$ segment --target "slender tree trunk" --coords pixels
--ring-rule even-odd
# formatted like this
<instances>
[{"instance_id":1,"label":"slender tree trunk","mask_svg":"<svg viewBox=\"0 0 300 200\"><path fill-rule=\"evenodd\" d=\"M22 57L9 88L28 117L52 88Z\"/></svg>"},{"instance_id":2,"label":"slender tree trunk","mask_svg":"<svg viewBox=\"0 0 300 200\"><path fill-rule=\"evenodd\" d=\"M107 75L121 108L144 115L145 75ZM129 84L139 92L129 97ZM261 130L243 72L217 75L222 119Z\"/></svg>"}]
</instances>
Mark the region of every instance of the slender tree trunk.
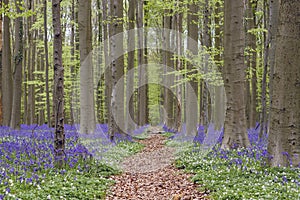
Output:
<instances>
[{"instance_id":1,"label":"slender tree trunk","mask_svg":"<svg viewBox=\"0 0 300 200\"><path fill-rule=\"evenodd\" d=\"M224 48L225 52L224 73L224 78L227 101L227 106L225 122L224 135L222 143L222 148L243 147L248 147L250 144L247 133L247 125L245 109L246 105L244 96L245 82L246 77L245 73L244 58L244 50L245 38L243 22L244 10L244 5L243 1L237 0L229 0L225 2L225 39L224 37L225 44Z\"/></svg>"},{"instance_id":2,"label":"slender tree trunk","mask_svg":"<svg viewBox=\"0 0 300 200\"><path fill-rule=\"evenodd\" d=\"M270 40L269 59L270 70L269 85L269 107L273 106L272 105L273 91L273 79L275 60L276 38L276 30L278 25L279 9L279 1L274 0L270 0L269 13L269 28L268 33L270 36ZM271 117L271 112L269 112L268 119L268 124L270 123ZM269 124L268 126L268 131L269 129Z\"/></svg>"},{"instance_id":3,"label":"slender tree trunk","mask_svg":"<svg viewBox=\"0 0 300 200\"><path fill-rule=\"evenodd\" d=\"M18 129L20 128L21 120L21 108L22 86L22 70L23 48L23 21L22 17L18 17L15 21L15 36L14 63L13 82L14 84L13 97L12 112L10 126L14 129ZM17 8L17 13L21 13L20 7L18 5ZM15 2L17 5L18 1L16 0Z\"/></svg>"},{"instance_id":4,"label":"slender tree trunk","mask_svg":"<svg viewBox=\"0 0 300 200\"><path fill-rule=\"evenodd\" d=\"M291 0L289 1L283 1L279 2L279 8L280 12L278 22L276 38L276 52L273 81L274 92L273 101L271 109L271 117L268 147L268 151L272 158L270 161L271 166L288 166L292 165L297 166L300 162L300 91L300 70L299 66L300 60L300 54L299 50L300 44L300 37L299 20L298 16L299 12L300 2L296 0Z\"/></svg>"},{"instance_id":5,"label":"slender tree trunk","mask_svg":"<svg viewBox=\"0 0 300 200\"><path fill-rule=\"evenodd\" d=\"M222 59L223 61L221 50L222 52L222 42L221 37L222 39L222 34L221 30L223 30L222 17L223 14L221 10L221 5L219 1L217 1L214 8L215 8L215 38L214 36L215 44L214 48L215 46L216 53L214 57L214 60L219 72L223 75L223 67L221 67L222 63L221 65ZM215 128L216 130L220 130L224 125L224 118L225 108L223 103L225 100L225 93L223 84L215 87L216 91L215 99L216 97L215 104L215 114L214 112L215 118L214 116L215 122Z\"/></svg>"},{"instance_id":6,"label":"slender tree trunk","mask_svg":"<svg viewBox=\"0 0 300 200\"><path fill-rule=\"evenodd\" d=\"M114 34L112 35L118 35L116 42L116 46L113 47L112 50L115 51L116 64L116 72L115 76L118 86L116 89L116 110L114 114L116 118L118 119L114 121L118 123L116 125L117 130L115 130L119 133L123 133L124 131L125 125L124 104L124 50L124 43L123 30L124 32L123 25L124 18L123 13L123 0L114 0L114 16L116 21L114 23Z\"/></svg>"},{"instance_id":7,"label":"slender tree trunk","mask_svg":"<svg viewBox=\"0 0 300 200\"><path fill-rule=\"evenodd\" d=\"M204 72L206 72L208 71L209 59L209 54L208 52L211 47L212 41L211 43L210 30L209 17L211 14L208 0L205 0L204 10L203 29L203 43L202 41L205 50L207 51L204 56ZM208 88L204 79L202 81L201 102L202 102L200 110L201 115L201 119L200 120L202 125L207 126L209 122L209 97L209 93Z\"/></svg>"},{"instance_id":8,"label":"slender tree trunk","mask_svg":"<svg viewBox=\"0 0 300 200\"><path fill-rule=\"evenodd\" d=\"M62 167L64 162L65 152L64 153L65 148L65 144L64 121L64 68L62 64L62 36L61 29L60 8L61 10L60 4L60 0L52 0L52 11L53 33L54 40L53 47L53 52L54 74L54 79L55 97L54 101L55 131L54 145L55 153L55 158L58 167Z\"/></svg>"},{"instance_id":9,"label":"slender tree trunk","mask_svg":"<svg viewBox=\"0 0 300 200\"><path fill-rule=\"evenodd\" d=\"M187 134L196 135L197 131L198 115L198 104L197 100L198 94L198 85L197 80L193 79L188 81L188 85L189 84L193 90L186 88L186 117L187 125L186 123L187 129ZM187 25L188 33L187 48L188 52L193 56L198 54L198 40L199 38L198 33L199 29L198 24L198 18L199 20L198 13L197 14L199 7L198 2L194 2L196 3L190 3L188 9L189 10L187 18ZM194 69L194 67L191 63L187 63L187 67L189 71ZM196 95L196 100L194 97L193 99L193 94ZM194 75L191 73L189 73L189 75Z\"/></svg>"},{"instance_id":10,"label":"slender tree trunk","mask_svg":"<svg viewBox=\"0 0 300 200\"><path fill-rule=\"evenodd\" d=\"M249 76L250 74L248 81L250 82L249 87L250 96L249 101L250 101L248 113L249 115L249 120L248 118L249 124L248 128L254 128L258 119L256 110L257 106L257 85L256 64L256 36L253 32L248 32L247 35L248 54L246 62L249 69ZM247 3L247 32L255 28L255 20L256 22L255 16L256 8L257 6L255 1L253 2L249 0Z\"/></svg>"},{"instance_id":11,"label":"slender tree trunk","mask_svg":"<svg viewBox=\"0 0 300 200\"><path fill-rule=\"evenodd\" d=\"M0 76L2 80L2 52L3 42L2 38L3 34L2 36L3 20L2 15L0 15ZM3 117L2 108L3 110L2 101L2 81L0 81L0 125L2 125ZM1 5L0 3L0 8L2 8L2 2L3 4L2 0L0 1Z\"/></svg>"},{"instance_id":12,"label":"slender tree trunk","mask_svg":"<svg viewBox=\"0 0 300 200\"><path fill-rule=\"evenodd\" d=\"M178 56L176 59L176 70L179 71L183 69L182 61L180 56L181 56L183 51L182 36L181 38L183 31L182 23L183 19L183 13L177 13L176 16L176 27L175 25L176 33L176 42L177 56ZM182 86L180 85L179 84L176 88L177 103L176 104L174 115L175 119L175 128L174 128L176 132L180 132L181 131L182 117ZM179 7L182 2L182 0L177 0L177 7L178 5ZM176 79L177 82L180 82L181 80L180 76L177 76Z\"/></svg>"},{"instance_id":13,"label":"slender tree trunk","mask_svg":"<svg viewBox=\"0 0 300 200\"><path fill-rule=\"evenodd\" d=\"M137 2L136 7L137 5L136 14L136 19L138 31L138 42L137 40L138 48L138 78L139 76L138 84L139 88L138 89L138 106L137 110L138 114L138 125L142 126L146 124L147 122L147 89L146 85L142 85L147 82L147 72L146 74L144 63L145 65L144 46L144 33L145 35L144 29L144 25L143 21L144 17L144 11L143 7L144 3L144 0L137 0Z\"/></svg>"},{"instance_id":14,"label":"slender tree trunk","mask_svg":"<svg viewBox=\"0 0 300 200\"><path fill-rule=\"evenodd\" d=\"M44 42L45 60L45 78L46 96L46 101L47 119L47 123L50 128L51 122L51 114L50 107L49 82L49 65L48 40L47 22L47 0L44 0Z\"/></svg>"},{"instance_id":15,"label":"slender tree trunk","mask_svg":"<svg viewBox=\"0 0 300 200\"><path fill-rule=\"evenodd\" d=\"M11 57L10 36L10 20L8 16L4 15L3 24L3 41L2 62L2 97L3 113L3 125L5 126L9 126L10 124L12 107L13 89L12 78L11 61ZM6 5L9 3L9 0L3 0L3 4Z\"/></svg>"},{"instance_id":16,"label":"slender tree trunk","mask_svg":"<svg viewBox=\"0 0 300 200\"><path fill-rule=\"evenodd\" d=\"M134 96L134 63L135 51L130 51L129 53L128 51L127 64L127 68L128 74L126 84L127 88L126 93L126 104L129 115L126 116L126 131L130 132L134 130L134 123L133 125L134 119L134 104L133 100ZM134 49L135 45L135 37L134 33L135 33L134 29L135 25L134 21L135 19L135 0L129 0L128 19L128 30L129 32L128 39L127 43L128 49ZM131 117L132 121L130 119Z\"/></svg>"},{"instance_id":17,"label":"slender tree trunk","mask_svg":"<svg viewBox=\"0 0 300 200\"><path fill-rule=\"evenodd\" d=\"M93 70L92 57L92 39L91 16L91 0L78 0L78 13L79 35L80 61L80 122L80 133L93 133L95 129L95 113L94 106L95 108L94 101L94 80L93 76L94 74Z\"/></svg>"},{"instance_id":18,"label":"slender tree trunk","mask_svg":"<svg viewBox=\"0 0 300 200\"><path fill-rule=\"evenodd\" d=\"M103 45L105 64L105 94L106 100L105 98L106 112L106 118L109 128L110 126L111 112L110 108L111 88L111 66L109 62L109 26L110 28L109 22L105 23L103 23L103 31L104 41ZM107 0L102 0L103 16L103 21L108 21L109 17L110 17L110 13L109 12L110 8L108 5L108 4Z\"/></svg>"},{"instance_id":19,"label":"slender tree trunk","mask_svg":"<svg viewBox=\"0 0 300 200\"><path fill-rule=\"evenodd\" d=\"M76 14L77 14L75 11L75 0L72 0L71 11L71 22L72 20L71 29L70 37L71 55L71 60L73 64L75 60L75 48L76 50L75 41L75 28ZM75 103L72 95L73 95L74 88L72 84L69 100L70 108L70 120L71 124L73 124L75 123L74 116L74 109ZM71 77L73 77L75 76L75 66L74 64L70 66L70 69ZM72 82L76 80L73 78L71 78ZM47 0L44 1L47 2Z\"/></svg>"},{"instance_id":20,"label":"slender tree trunk","mask_svg":"<svg viewBox=\"0 0 300 200\"><path fill-rule=\"evenodd\" d=\"M111 0L111 15L113 20L111 29L110 48L110 54L112 62L111 67L112 89L110 106L111 112L109 130L110 139L114 141L114 134L117 132L122 133L124 126L124 82L121 81L125 80L120 78L124 75L124 66L123 43L123 35L115 36L123 31L123 1Z\"/></svg>"}]
</instances>

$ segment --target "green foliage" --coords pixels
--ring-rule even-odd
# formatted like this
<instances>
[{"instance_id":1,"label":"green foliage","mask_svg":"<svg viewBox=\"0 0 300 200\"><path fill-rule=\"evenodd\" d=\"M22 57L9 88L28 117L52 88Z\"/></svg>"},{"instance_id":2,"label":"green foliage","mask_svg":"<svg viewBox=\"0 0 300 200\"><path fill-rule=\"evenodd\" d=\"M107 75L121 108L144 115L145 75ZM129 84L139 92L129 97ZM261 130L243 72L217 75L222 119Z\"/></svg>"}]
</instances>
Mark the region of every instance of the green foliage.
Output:
<instances>
[{"instance_id":1,"label":"green foliage","mask_svg":"<svg viewBox=\"0 0 300 200\"><path fill-rule=\"evenodd\" d=\"M300 199L299 177L300 169L282 168L270 168L252 158L245 156L238 156L237 151L228 152L228 159L221 158L212 154L209 154L204 157L200 152L193 152L189 151L184 153L176 162L176 166L180 168L185 168L186 171L194 173L193 181L201 185L201 189L210 192L212 197L215 199ZM241 162L238 164L234 163L236 162Z\"/></svg>"},{"instance_id":2,"label":"green foliage","mask_svg":"<svg viewBox=\"0 0 300 200\"><path fill-rule=\"evenodd\" d=\"M32 10L27 8L25 5L24 1L18 1L17 3L10 1L9 4L4 4L1 0L0 14L3 14L8 17L12 19L15 19L19 17L28 17L32 16L36 14L37 13ZM22 13L18 13L17 11L17 8L18 6L21 12Z\"/></svg>"},{"instance_id":3,"label":"green foliage","mask_svg":"<svg viewBox=\"0 0 300 200\"><path fill-rule=\"evenodd\" d=\"M11 190L6 199L71 199L104 199L105 195L105 192L112 183L113 185L113 181L108 179L108 176L118 173L116 170L106 165L93 161L91 170L87 173L75 169L66 171L63 170L59 172L57 171L52 171L46 172L40 175L46 177L39 182L30 183L22 182L24 183L16 182L12 178L9 184Z\"/></svg>"},{"instance_id":4,"label":"green foliage","mask_svg":"<svg viewBox=\"0 0 300 200\"><path fill-rule=\"evenodd\" d=\"M70 168L70 167L60 170L54 168L46 171L38 171L38 173L34 175L39 177L38 179L31 182L23 181L21 182L11 178L7 184L0 184L0 191L5 192L6 188L10 187L10 192L6 195L5 199L105 199L106 192L115 181L109 179L110 176L120 173L116 168L104 163L104 160L86 159L82 159L79 163L77 167ZM140 151L143 147L143 145L134 142L122 141L108 150L104 157L114 159L119 162L123 160L124 158ZM31 172L28 172L28 177L31 177Z\"/></svg>"}]
</instances>

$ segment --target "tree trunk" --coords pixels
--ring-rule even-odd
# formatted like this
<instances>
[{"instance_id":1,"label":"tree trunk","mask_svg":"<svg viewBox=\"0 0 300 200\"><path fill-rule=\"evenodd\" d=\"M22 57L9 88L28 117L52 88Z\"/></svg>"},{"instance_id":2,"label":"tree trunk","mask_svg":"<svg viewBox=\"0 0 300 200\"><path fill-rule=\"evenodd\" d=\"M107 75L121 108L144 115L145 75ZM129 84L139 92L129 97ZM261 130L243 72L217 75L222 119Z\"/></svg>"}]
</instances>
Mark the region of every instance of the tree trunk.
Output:
<instances>
[{"instance_id":1,"label":"tree trunk","mask_svg":"<svg viewBox=\"0 0 300 200\"><path fill-rule=\"evenodd\" d=\"M8 16L4 15L3 24L3 41L2 62L2 105L4 105L2 110L3 112L3 125L5 126L9 126L10 124L12 108L13 88L12 80L11 59L10 35L10 20ZM6 5L9 3L9 0L3 0L3 4Z\"/></svg>"},{"instance_id":2,"label":"tree trunk","mask_svg":"<svg viewBox=\"0 0 300 200\"><path fill-rule=\"evenodd\" d=\"M179 71L183 69L182 61L180 56L182 55L183 51L182 52L183 48L182 38L183 28L182 24L183 20L183 14L182 12L178 12L175 16L176 23L175 27L176 33L176 46L177 52L176 52L178 57L175 59L176 63L175 64L176 68L175 70ZM175 122L174 128L176 132L180 132L181 131L182 123L182 85L178 85L176 88L176 95L177 97L174 112L174 124ZM182 0L177 0L177 6L179 7L182 2ZM181 77L177 76L175 81L180 82L181 81Z\"/></svg>"},{"instance_id":3,"label":"tree trunk","mask_svg":"<svg viewBox=\"0 0 300 200\"><path fill-rule=\"evenodd\" d=\"M123 23L124 19L123 12L123 0L114 0L114 15L115 19L113 29L114 32L113 35L117 35L116 46L113 47L112 50L115 51L116 65L116 72L115 76L118 86L116 89L116 110L114 114L117 119L118 120L115 120L117 127L116 125L117 130L115 130L119 133L123 133L124 131L125 126L124 105L124 54L124 50L123 43L124 45L123 28Z\"/></svg>"},{"instance_id":4,"label":"tree trunk","mask_svg":"<svg viewBox=\"0 0 300 200\"><path fill-rule=\"evenodd\" d=\"M134 59L135 51L130 51L128 52L127 63L127 68L128 74L126 84L127 88L126 93L126 104L129 115L127 113L126 118L126 131L130 132L134 130L134 104L133 100L134 96ZM128 32L129 30L127 45L129 50L134 49L135 45L135 37L134 33L135 33L134 29L135 25L134 21L135 19L135 1L137 0L129 0L128 17ZM131 117L132 121L130 119Z\"/></svg>"},{"instance_id":5,"label":"tree trunk","mask_svg":"<svg viewBox=\"0 0 300 200\"><path fill-rule=\"evenodd\" d=\"M247 33L247 42L246 40L248 47L247 66L249 69L249 80L248 80L250 83L249 88L250 96L249 100L250 100L249 108L248 112L249 116L249 128L254 128L258 119L256 110L257 104L257 85L256 64L256 35L252 32L250 30L254 29L255 27L255 16L256 8L257 6L255 1L248 0L247 5L247 31L250 31L250 32Z\"/></svg>"},{"instance_id":6,"label":"tree trunk","mask_svg":"<svg viewBox=\"0 0 300 200\"><path fill-rule=\"evenodd\" d=\"M43 15L44 19L44 42L45 60L45 79L46 97L46 101L47 119L47 123L50 128L51 122L51 118L50 103L49 86L49 65L48 40L47 23L47 0L44 0L44 11Z\"/></svg>"},{"instance_id":7,"label":"tree trunk","mask_svg":"<svg viewBox=\"0 0 300 200\"><path fill-rule=\"evenodd\" d=\"M70 41L71 51L71 62L74 63L75 59L75 52L76 48L75 43L75 28L76 14L77 14L75 11L75 0L72 0L71 11L71 19L73 23L71 25ZM73 124L75 123L74 117L75 112L73 111L77 108L73 108L75 107L75 104L73 96L74 86L72 85L69 99L70 109L70 123ZM74 64L70 66L70 69L71 77L76 77L75 76L75 66ZM76 80L73 78L71 78L72 82ZM45 0L46 3L47 0Z\"/></svg>"},{"instance_id":8,"label":"tree trunk","mask_svg":"<svg viewBox=\"0 0 300 200\"><path fill-rule=\"evenodd\" d=\"M120 79L124 74L124 66L123 43L123 35L117 35L118 33L122 33L123 29L123 1L111 0L111 15L113 22L112 21L110 40L110 56L112 61L111 64L111 82L112 86L110 108L111 112L109 128L110 139L114 141L114 134L118 132L121 133L123 132L124 124L124 79Z\"/></svg>"},{"instance_id":9,"label":"tree trunk","mask_svg":"<svg viewBox=\"0 0 300 200\"><path fill-rule=\"evenodd\" d=\"M203 29L203 42L204 50L208 51L204 54L204 72L208 72L209 58L209 48L210 50L212 44L211 39L210 30L209 17L211 14L208 0L205 0L204 10ZM209 101L210 103L208 87L207 87L205 80L200 80L202 81L201 98L201 109L200 107L201 118L200 116L201 125L207 126L209 122L210 115L209 114Z\"/></svg>"},{"instance_id":10,"label":"tree trunk","mask_svg":"<svg viewBox=\"0 0 300 200\"><path fill-rule=\"evenodd\" d=\"M13 97L12 112L10 126L14 129L18 129L20 128L21 120L21 108L22 86L22 72L23 50L23 21L22 17L18 17L15 21L15 47L14 51L15 53L14 58L14 62L13 83L14 84ZM17 6L17 13L21 14L21 11L19 6ZM16 0L15 2L17 5L18 1Z\"/></svg>"},{"instance_id":11,"label":"tree trunk","mask_svg":"<svg viewBox=\"0 0 300 200\"><path fill-rule=\"evenodd\" d=\"M138 84L139 88L138 89L138 106L137 110L138 114L138 125L142 126L146 124L147 122L147 87L148 86L144 85L147 81L147 74L145 70L146 67L144 66L145 62L144 49L144 33L145 35L144 29L144 25L143 21L144 19L144 15L143 10L144 0L137 0L137 2L136 7L137 5L136 14L136 19L138 31L138 43L137 41L138 47L138 78L139 76Z\"/></svg>"},{"instance_id":12,"label":"tree trunk","mask_svg":"<svg viewBox=\"0 0 300 200\"><path fill-rule=\"evenodd\" d=\"M279 6L280 13L279 15L276 39L276 52L273 81L273 87L274 91L273 96L273 100L271 110L271 117L268 150L269 154L273 157L270 161L271 166L290 166L290 163L297 167L300 162L300 82L300 69L299 65L300 61L300 54L299 50L300 44L300 40L299 17L298 19L300 3L298 0L291 0L289 1L280 1Z\"/></svg>"},{"instance_id":13,"label":"tree trunk","mask_svg":"<svg viewBox=\"0 0 300 200\"><path fill-rule=\"evenodd\" d=\"M3 42L2 38L3 34L2 36L3 20L2 15L0 15L0 76L2 80L2 52ZM3 117L2 108L3 110L2 101L2 81L0 81L0 125L2 125ZM0 8L2 8L2 0L0 1L1 3Z\"/></svg>"},{"instance_id":14,"label":"tree trunk","mask_svg":"<svg viewBox=\"0 0 300 200\"><path fill-rule=\"evenodd\" d=\"M246 76L245 76L244 53L245 36L243 23L244 9L244 5L243 1L237 0L229 0L225 2L225 35L224 42L225 40L224 50L225 54L224 71L224 81L227 98L227 105L225 122L224 135L222 143L222 148L243 147L248 147L250 144L247 133L247 127L245 109L245 105L246 105L244 96L245 82Z\"/></svg>"},{"instance_id":15,"label":"tree trunk","mask_svg":"<svg viewBox=\"0 0 300 200\"><path fill-rule=\"evenodd\" d=\"M65 152L65 144L64 121L64 68L62 64L62 36L61 29L60 8L61 10L60 4L60 0L52 0L52 11L53 33L54 41L53 45L53 49L54 77L54 83L55 93L54 106L55 128L54 148L55 150L55 160L58 167L63 167Z\"/></svg>"},{"instance_id":16,"label":"tree trunk","mask_svg":"<svg viewBox=\"0 0 300 200\"><path fill-rule=\"evenodd\" d=\"M95 124L94 95L94 80L93 76L94 76L92 60L92 38L91 15L91 0L78 0L78 14L79 36L80 62L80 133L84 133L86 134L93 133L95 129Z\"/></svg>"},{"instance_id":17,"label":"tree trunk","mask_svg":"<svg viewBox=\"0 0 300 200\"><path fill-rule=\"evenodd\" d=\"M214 38L215 42L215 46L214 47L216 51L216 53L214 57L214 61L220 73L223 75L222 70L223 72L223 67L221 66L222 60L223 60L221 51L222 49L222 42L221 37L222 39L222 34L221 30L223 30L222 18L223 14L220 3L221 2L217 1L214 7L215 11L215 34ZM223 85L219 85L221 86L216 86L215 107L214 120L215 118L214 124L215 122L215 129L220 130L224 125L224 118L225 108L223 103L225 100L225 93Z\"/></svg>"},{"instance_id":18,"label":"tree trunk","mask_svg":"<svg viewBox=\"0 0 300 200\"><path fill-rule=\"evenodd\" d=\"M274 0L270 0L269 13L269 28L268 33L270 36L270 40L269 59L270 70L269 85L269 107L273 106L272 105L273 89L273 79L275 60L276 38L276 30L278 26L279 8L279 1ZM268 123L268 131L269 129L269 125L271 117L271 113L270 111L267 119Z\"/></svg>"},{"instance_id":19,"label":"tree trunk","mask_svg":"<svg viewBox=\"0 0 300 200\"><path fill-rule=\"evenodd\" d=\"M186 117L187 125L186 123L187 128L186 128L188 136L189 135L196 135L197 131L198 115L198 104L197 100L198 94L198 85L197 80L193 79L188 81L188 83L191 87L191 89L187 88L186 89ZM197 4L199 2L194 2L196 3L191 3L187 6L189 6L188 10L189 10L187 18L188 18L187 25L188 33L187 48L188 52L193 56L198 54L198 38L199 40L198 31L199 31L198 24L198 14L197 14L199 7ZM187 63L187 67L189 71L194 69L194 67L191 63ZM194 95L196 95L196 98L193 98ZM189 75L194 75L191 73L189 73Z\"/></svg>"},{"instance_id":20,"label":"tree trunk","mask_svg":"<svg viewBox=\"0 0 300 200\"><path fill-rule=\"evenodd\" d=\"M110 101L111 95L111 91L112 87L111 80L111 63L109 63L109 34L110 22L105 23L107 24L103 23L103 33L104 39L103 46L105 65L105 72L104 76L105 82L105 95L106 119L106 123L107 121L109 128L110 126L111 112L110 108L110 104L111 100ZM104 21L108 21L108 20L110 16L110 8L108 5L108 4L107 0L102 0L103 20Z\"/></svg>"}]
</instances>

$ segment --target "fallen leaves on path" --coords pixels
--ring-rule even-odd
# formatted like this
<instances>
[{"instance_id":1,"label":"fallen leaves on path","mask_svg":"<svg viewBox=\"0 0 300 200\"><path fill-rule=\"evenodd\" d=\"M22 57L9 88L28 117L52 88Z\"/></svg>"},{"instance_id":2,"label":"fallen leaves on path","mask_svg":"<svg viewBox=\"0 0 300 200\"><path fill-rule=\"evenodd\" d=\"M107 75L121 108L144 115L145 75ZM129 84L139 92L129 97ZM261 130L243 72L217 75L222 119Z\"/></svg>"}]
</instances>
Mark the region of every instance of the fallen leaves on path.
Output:
<instances>
[{"instance_id":1,"label":"fallen leaves on path","mask_svg":"<svg viewBox=\"0 0 300 200\"><path fill-rule=\"evenodd\" d=\"M117 182L116 183L107 194L106 200L180 200L188 200L209 199L206 194L198 190L199 186L191 182L190 179L192 175L184 173L176 168L171 164L174 159L174 149L164 146L165 137L156 134L154 135L150 135L149 139L139 141L145 145L143 151L125 160L122 165L124 172L123 174L110 177Z\"/></svg>"}]
</instances>

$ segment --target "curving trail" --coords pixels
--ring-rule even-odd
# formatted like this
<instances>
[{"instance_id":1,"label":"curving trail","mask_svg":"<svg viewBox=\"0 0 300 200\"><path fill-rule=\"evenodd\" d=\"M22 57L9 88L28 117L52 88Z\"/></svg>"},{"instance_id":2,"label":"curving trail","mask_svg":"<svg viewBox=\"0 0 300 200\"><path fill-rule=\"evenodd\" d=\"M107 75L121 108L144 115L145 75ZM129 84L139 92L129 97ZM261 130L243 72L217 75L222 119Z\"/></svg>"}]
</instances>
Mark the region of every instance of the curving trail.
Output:
<instances>
[{"instance_id":1,"label":"curving trail","mask_svg":"<svg viewBox=\"0 0 300 200\"><path fill-rule=\"evenodd\" d=\"M199 185L190 182L191 174L187 174L173 166L174 156L175 149L164 146L164 141L166 138L158 134L151 133L148 139L139 141L145 145L145 147L142 152L128 158L122 163L122 168L124 172L120 175L110 177L117 182L116 183L107 194L106 200L182 200L190 200L209 199L208 195L198 190Z\"/></svg>"}]
</instances>

